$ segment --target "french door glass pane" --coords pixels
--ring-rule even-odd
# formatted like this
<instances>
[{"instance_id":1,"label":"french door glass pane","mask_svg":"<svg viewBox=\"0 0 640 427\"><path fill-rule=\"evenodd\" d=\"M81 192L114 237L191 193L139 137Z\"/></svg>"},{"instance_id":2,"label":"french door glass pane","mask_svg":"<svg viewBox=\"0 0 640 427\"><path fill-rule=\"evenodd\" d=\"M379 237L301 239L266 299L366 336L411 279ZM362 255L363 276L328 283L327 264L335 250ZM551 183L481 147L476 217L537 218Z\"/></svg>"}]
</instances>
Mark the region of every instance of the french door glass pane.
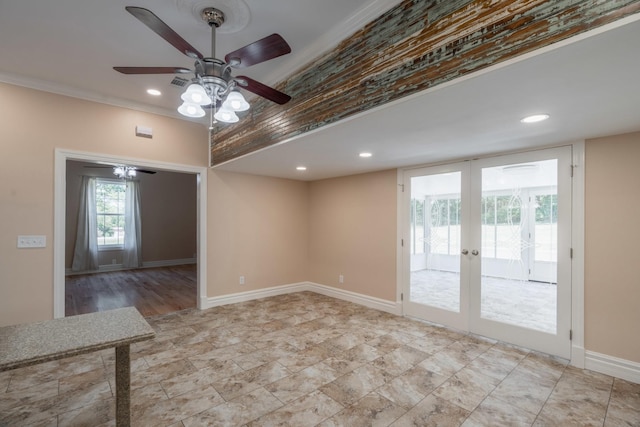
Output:
<instances>
[{"instance_id":1,"label":"french door glass pane","mask_svg":"<svg viewBox=\"0 0 640 427\"><path fill-rule=\"evenodd\" d=\"M461 172L455 172L415 177L411 178L410 253L410 301L450 311L460 312L460 261L461 239Z\"/></svg>"},{"instance_id":2,"label":"french door glass pane","mask_svg":"<svg viewBox=\"0 0 640 427\"><path fill-rule=\"evenodd\" d=\"M557 290L556 286L557 264L557 159L485 168L482 169L481 230L481 317L532 329L555 334L557 318Z\"/></svg>"}]
</instances>

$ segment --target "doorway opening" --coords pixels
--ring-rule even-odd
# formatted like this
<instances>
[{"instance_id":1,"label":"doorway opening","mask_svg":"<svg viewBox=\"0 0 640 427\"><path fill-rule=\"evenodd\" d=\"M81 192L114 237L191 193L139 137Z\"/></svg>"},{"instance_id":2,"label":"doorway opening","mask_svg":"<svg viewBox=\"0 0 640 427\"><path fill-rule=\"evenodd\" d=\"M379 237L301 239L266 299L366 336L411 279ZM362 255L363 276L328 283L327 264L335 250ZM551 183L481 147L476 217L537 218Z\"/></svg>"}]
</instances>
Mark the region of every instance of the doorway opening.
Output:
<instances>
[{"instance_id":1,"label":"doorway opening","mask_svg":"<svg viewBox=\"0 0 640 427\"><path fill-rule=\"evenodd\" d=\"M66 167L65 274L65 315L68 316L131 306L135 306L144 317L197 307L197 178L195 174L182 173L129 166L134 172L129 176L123 174L117 175L120 166L101 163L67 160ZM89 223L96 229L94 233L86 232Z\"/></svg>"},{"instance_id":2,"label":"doorway opening","mask_svg":"<svg viewBox=\"0 0 640 427\"><path fill-rule=\"evenodd\" d=\"M191 307L202 308L206 303L206 184L207 168L60 150L56 150L54 201L54 318L127 306L136 306L144 316L161 314ZM77 228L79 188L75 188L80 175L99 177L116 195L118 184L123 178L113 177L113 165L132 165L150 172L139 178L141 212L147 211L147 215L142 214L142 242L138 268L132 268L123 261L122 237L124 228L117 210L118 197L107 197L102 201L116 210L99 206L101 223L95 233L102 237L95 268L73 271L73 255Z\"/></svg>"}]
</instances>

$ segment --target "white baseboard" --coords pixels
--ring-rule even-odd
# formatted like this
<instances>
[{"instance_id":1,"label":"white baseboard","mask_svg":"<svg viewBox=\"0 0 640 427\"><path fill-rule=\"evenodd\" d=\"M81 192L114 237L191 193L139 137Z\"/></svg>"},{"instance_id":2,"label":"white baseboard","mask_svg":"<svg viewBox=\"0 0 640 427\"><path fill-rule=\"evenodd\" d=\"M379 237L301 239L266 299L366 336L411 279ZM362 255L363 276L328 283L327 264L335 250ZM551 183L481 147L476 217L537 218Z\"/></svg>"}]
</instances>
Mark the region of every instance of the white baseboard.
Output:
<instances>
[{"instance_id":1,"label":"white baseboard","mask_svg":"<svg viewBox=\"0 0 640 427\"><path fill-rule=\"evenodd\" d=\"M397 315L402 315L402 307L400 303L381 299L345 290L332 287L311 282L308 282L309 290L324 295L347 301L364 306Z\"/></svg>"},{"instance_id":2,"label":"white baseboard","mask_svg":"<svg viewBox=\"0 0 640 427\"><path fill-rule=\"evenodd\" d=\"M150 268L159 267L172 266L192 264L197 264L197 258L187 258L185 259L164 260L158 261L153 261L143 262L142 268Z\"/></svg>"},{"instance_id":3,"label":"white baseboard","mask_svg":"<svg viewBox=\"0 0 640 427\"><path fill-rule=\"evenodd\" d=\"M618 358L611 356L591 351L586 351L585 364L585 369L590 370L626 380L631 382L640 384L640 363Z\"/></svg>"},{"instance_id":4,"label":"white baseboard","mask_svg":"<svg viewBox=\"0 0 640 427\"><path fill-rule=\"evenodd\" d=\"M144 262L140 268L150 268L174 266L179 265L196 264L197 262L196 258L188 258L184 259L165 260ZM84 274L88 274L106 272L121 271L131 269L126 267L121 264L108 264L99 266L97 270L75 272L68 268L64 270L66 276Z\"/></svg>"},{"instance_id":5,"label":"white baseboard","mask_svg":"<svg viewBox=\"0 0 640 427\"><path fill-rule=\"evenodd\" d=\"M301 283L285 285L262 289L230 294L214 297L206 297L201 299L201 309L205 309L224 305L238 303L274 296L292 293L296 292L307 291L306 282Z\"/></svg>"},{"instance_id":6,"label":"white baseboard","mask_svg":"<svg viewBox=\"0 0 640 427\"><path fill-rule=\"evenodd\" d=\"M292 284L279 286L257 290L225 295L217 297L203 298L200 302L200 308L204 309L229 304L248 301L273 296L305 291L309 291L362 305L371 308L394 314L401 315L401 304L393 302L323 285L310 282L303 282Z\"/></svg>"}]
</instances>

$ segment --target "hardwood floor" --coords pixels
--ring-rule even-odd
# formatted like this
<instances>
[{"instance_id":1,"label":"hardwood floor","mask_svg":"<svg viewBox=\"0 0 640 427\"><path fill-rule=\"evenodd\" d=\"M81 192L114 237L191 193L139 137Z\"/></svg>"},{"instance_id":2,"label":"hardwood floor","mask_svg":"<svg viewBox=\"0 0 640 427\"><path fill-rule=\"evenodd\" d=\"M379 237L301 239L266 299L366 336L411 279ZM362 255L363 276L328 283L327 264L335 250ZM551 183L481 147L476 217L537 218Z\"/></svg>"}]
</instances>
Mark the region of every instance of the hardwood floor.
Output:
<instances>
[{"instance_id":1,"label":"hardwood floor","mask_svg":"<svg viewBox=\"0 0 640 427\"><path fill-rule=\"evenodd\" d=\"M196 307L197 285L196 264L187 265L89 274L81 275L67 276L65 286L65 315L69 316L131 306L135 306L144 317L153 316Z\"/></svg>"}]
</instances>

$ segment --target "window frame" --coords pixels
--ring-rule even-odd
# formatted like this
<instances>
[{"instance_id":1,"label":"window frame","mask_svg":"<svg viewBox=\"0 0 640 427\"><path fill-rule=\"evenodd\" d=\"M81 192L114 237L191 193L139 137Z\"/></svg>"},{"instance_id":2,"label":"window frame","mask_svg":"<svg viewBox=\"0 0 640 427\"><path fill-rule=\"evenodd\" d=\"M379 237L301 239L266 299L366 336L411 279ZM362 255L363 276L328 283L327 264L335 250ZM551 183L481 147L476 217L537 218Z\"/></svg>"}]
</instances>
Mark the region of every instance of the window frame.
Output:
<instances>
[{"instance_id":1,"label":"window frame","mask_svg":"<svg viewBox=\"0 0 640 427\"><path fill-rule=\"evenodd\" d=\"M126 194L126 181L118 179L96 177L96 195L95 199L96 207L96 225L99 221L98 218L105 215L114 216L121 216L122 218L123 229L122 236L122 243L112 244L101 244L100 241L101 237L98 235L97 244L98 251L105 251L124 250L124 237L125 239L124 230L126 202L126 195L124 198L123 202L124 208L122 213L101 213L98 208L98 186L101 184L117 184L123 186ZM103 241L104 237L102 237Z\"/></svg>"}]
</instances>

